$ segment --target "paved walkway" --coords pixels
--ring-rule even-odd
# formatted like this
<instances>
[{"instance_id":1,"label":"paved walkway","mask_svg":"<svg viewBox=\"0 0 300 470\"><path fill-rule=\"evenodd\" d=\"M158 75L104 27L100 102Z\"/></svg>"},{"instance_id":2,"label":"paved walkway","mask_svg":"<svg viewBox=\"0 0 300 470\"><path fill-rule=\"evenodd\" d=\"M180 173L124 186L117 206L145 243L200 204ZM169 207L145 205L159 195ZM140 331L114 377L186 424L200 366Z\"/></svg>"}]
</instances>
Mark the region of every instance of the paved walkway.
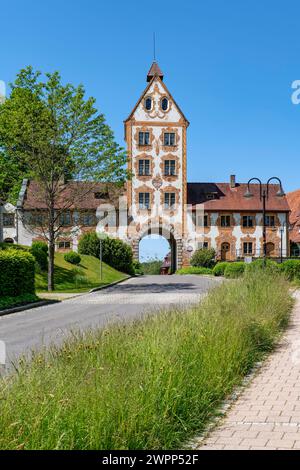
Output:
<instances>
[{"instance_id":1,"label":"paved walkway","mask_svg":"<svg viewBox=\"0 0 300 470\"><path fill-rule=\"evenodd\" d=\"M197 448L202 450L223 449L260 449L265 450L274 449L300 449L300 293L297 293L297 300L289 328L276 352L271 355L250 384L243 392L230 409L220 426L211 432L206 440Z\"/></svg>"}]
</instances>

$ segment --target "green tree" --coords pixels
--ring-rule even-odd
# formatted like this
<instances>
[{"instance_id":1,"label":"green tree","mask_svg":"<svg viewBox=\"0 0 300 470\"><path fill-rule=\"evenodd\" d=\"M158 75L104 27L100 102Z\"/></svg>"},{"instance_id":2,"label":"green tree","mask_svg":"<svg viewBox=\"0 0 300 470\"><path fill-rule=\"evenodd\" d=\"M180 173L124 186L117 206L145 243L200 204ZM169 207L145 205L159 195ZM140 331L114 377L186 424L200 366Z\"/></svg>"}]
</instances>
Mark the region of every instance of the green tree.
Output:
<instances>
[{"instance_id":1,"label":"green tree","mask_svg":"<svg viewBox=\"0 0 300 470\"><path fill-rule=\"evenodd\" d=\"M4 196L14 197L20 184L22 177L27 176L37 181L39 197L43 204L43 213L39 215L40 229L48 240L49 252L48 287L50 291L54 289L54 259L55 241L61 232L60 219L61 213L79 202L94 190L93 181L112 182L122 185L127 176L125 168L126 153L116 142L112 131L105 121L105 116L97 111L94 97L86 98L84 87L80 85L76 87L71 84L63 85L59 72L49 73L44 76L30 66L19 72L15 81L11 86L11 94L0 107L0 168L5 168L8 174L13 170L12 181L7 182L4 178L0 179L0 188ZM90 182L85 185L72 184L66 199L64 182L69 179Z\"/></svg>"}]
</instances>

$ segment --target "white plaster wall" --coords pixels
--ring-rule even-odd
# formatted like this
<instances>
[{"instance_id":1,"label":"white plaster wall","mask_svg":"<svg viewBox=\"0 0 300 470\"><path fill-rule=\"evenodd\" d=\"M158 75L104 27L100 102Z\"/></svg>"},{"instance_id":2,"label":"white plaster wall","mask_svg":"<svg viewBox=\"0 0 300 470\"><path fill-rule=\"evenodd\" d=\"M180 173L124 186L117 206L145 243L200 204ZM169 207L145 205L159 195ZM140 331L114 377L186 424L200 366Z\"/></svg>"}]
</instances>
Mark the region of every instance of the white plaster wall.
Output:
<instances>
[{"instance_id":1,"label":"white plaster wall","mask_svg":"<svg viewBox=\"0 0 300 470\"><path fill-rule=\"evenodd\" d=\"M133 116L136 121L149 121L147 127L151 128L154 138L151 150L144 150L138 147L135 137L141 125L133 125L131 138L132 146L132 164L133 172L135 172L135 161L138 155L145 153L152 156L153 160L153 170L151 178L147 181L141 181L137 179L135 173L132 179L132 215L134 219L134 224L144 225L149 219L149 215L144 213L139 213L139 208L135 201L135 195L139 188L145 185L154 190L153 195L153 201L151 219L156 216L160 216L166 219L171 224L182 224L182 172L183 168L182 159L183 132L181 127L176 126L179 138L176 151L163 151L161 137L165 124L169 122L178 123L182 117L176 106L164 89L159 80L156 79L148 91L149 94L153 93L152 98L154 103L153 108L150 114L146 113L141 102L137 108ZM175 181L169 182L164 180L160 166L161 162L161 157L169 153L179 158L180 167ZM161 202L161 191L163 192L165 187L170 186L180 190L178 200L177 210L174 216L170 217L168 211L164 211ZM160 100L162 95L167 96L169 100L170 111L166 113L160 112ZM155 189L152 183L152 179L158 175L161 175L162 183L160 189ZM151 126L152 121L161 122L161 126ZM155 92L155 85L158 87L159 91ZM157 156L157 143L159 146L159 152Z\"/></svg>"}]
</instances>

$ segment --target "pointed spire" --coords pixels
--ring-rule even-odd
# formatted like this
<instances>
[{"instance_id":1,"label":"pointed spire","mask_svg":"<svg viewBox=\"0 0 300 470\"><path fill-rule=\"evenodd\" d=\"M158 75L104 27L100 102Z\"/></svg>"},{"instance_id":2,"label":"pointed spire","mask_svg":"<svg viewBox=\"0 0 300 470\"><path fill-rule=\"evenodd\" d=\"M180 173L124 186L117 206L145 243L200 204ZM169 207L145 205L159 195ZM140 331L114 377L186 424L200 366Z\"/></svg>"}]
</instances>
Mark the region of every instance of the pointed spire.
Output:
<instances>
[{"instance_id":1,"label":"pointed spire","mask_svg":"<svg viewBox=\"0 0 300 470\"><path fill-rule=\"evenodd\" d=\"M161 70L156 61L155 60L152 64L150 69L147 75L147 82L150 82L154 76L158 76L162 81L164 76Z\"/></svg>"}]
</instances>

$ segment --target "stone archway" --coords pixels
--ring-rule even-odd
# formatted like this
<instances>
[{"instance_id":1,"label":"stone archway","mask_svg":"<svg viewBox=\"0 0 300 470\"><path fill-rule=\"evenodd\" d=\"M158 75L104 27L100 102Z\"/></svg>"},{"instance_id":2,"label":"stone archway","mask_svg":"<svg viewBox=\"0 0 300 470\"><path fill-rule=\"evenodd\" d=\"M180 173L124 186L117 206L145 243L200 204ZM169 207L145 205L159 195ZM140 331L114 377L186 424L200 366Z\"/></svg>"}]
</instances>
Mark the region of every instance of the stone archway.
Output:
<instances>
[{"instance_id":1,"label":"stone archway","mask_svg":"<svg viewBox=\"0 0 300 470\"><path fill-rule=\"evenodd\" d=\"M177 237L173 230L166 227L159 225L161 226L152 226L144 227L144 230L141 230L141 234L138 239L133 240L132 244L133 254L135 259L139 260L139 244L142 239L147 236L152 235L159 235L164 238L169 242L171 255L171 273L173 273L178 269L182 267L182 240Z\"/></svg>"}]
</instances>

